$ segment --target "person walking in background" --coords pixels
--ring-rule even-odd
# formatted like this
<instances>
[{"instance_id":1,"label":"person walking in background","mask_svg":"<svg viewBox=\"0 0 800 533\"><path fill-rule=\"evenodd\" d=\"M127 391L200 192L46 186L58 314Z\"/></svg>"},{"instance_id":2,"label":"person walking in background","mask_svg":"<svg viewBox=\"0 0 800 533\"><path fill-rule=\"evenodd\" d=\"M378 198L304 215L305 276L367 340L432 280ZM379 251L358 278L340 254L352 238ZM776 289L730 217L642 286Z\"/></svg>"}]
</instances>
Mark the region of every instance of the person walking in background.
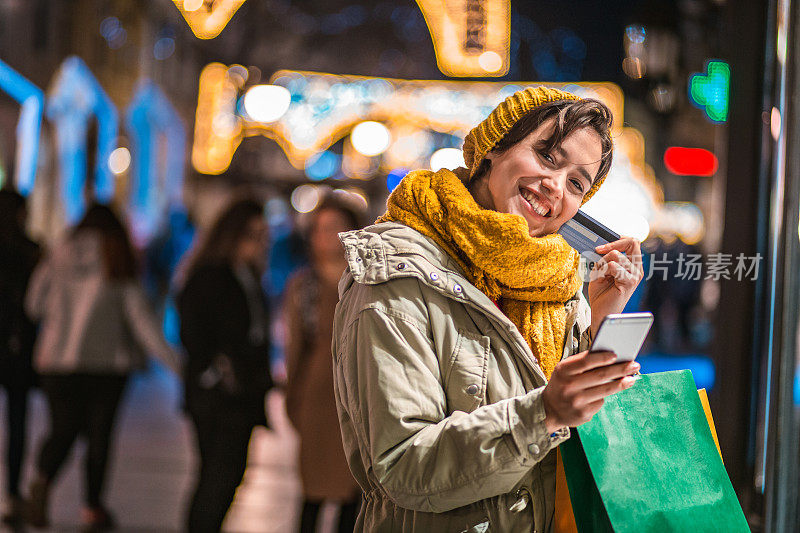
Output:
<instances>
[{"instance_id":1,"label":"person walking in background","mask_svg":"<svg viewBox=\"0 0 800 533\"><path fill-rule=\"evenodd\" d=\"M6 501L2 521L12 526L18 524L22 516L22 502L19 489L19 482L25 447L26 423L28 392L35 380L32 368L32 351L35 338L35 326L24 313L24 299L29 279L38 261L40 253L39 246L26 236L24 227L27 215L25 199L19 194L10 190L0 190L0 384L6 389L7 399Z\"/></svg>"},{"instance_id":2,"label":"person walking in background","mask_svg":"<svg viewBox=\"0 0 800 533\"><path fill-rule=\"evenodd\" d=\"M191 533L219 531L236 490L244 475L250 438L253 428L259 425L267 426L264 397L272 385L269 355L270 340L268 311L260 282L264 269L268 232L261 205L251 200L238 200L228 207L214 224L190 261L184 286L177 297L181 340L189 356L185 372L185 406L195 427L200 459L200 470L189 508L187 526Z\"/></svg>"},{"instance_id":3,"label":"person walking in background","mask_svg":"<svg viewBox=\"0 0 800 533\"><path fill-rule=\"evenodd\" d=\"M163 338L158 324L148 307L144 293L137 279L136 261L127 230L115 213L107 205L91 205L82 220L65 240L34 271L26 299L26 309L31 317L41 321L40 332L35 347L34 360L49 406L50 428L38 455L35 478L30 487L27 517L33 526L44 527L48 525L48 493L78 434L84 434L88 444L85 461L86 488L83 520L86 531L100 531L114 528L114 520L102 501L114 420L130 372L146 367L145 351L156 356L174 371L179 372L180 360Z\"/></svg>"},{"instance_id":4,"label":"person walking in background","mask_svg":"<svg viewBox=\"0 0 800 533\"><path fill-rule=\"evenodd\" d=\"M348 467L342 444L333 388L333 371L331 349L333 317L338 298L338 282L346 266L343 248L338 238L338 233L360 228L359 213L342 199L332 196L323 201L312 215L309 234L310 266L299 271L289 281L285 297L287 378L286 405L288 416L300 437L299 466L304 498L299 529L303 533L314 533L321 504L326 500L341 503L338 532L353 532L361 492Z\"/></svg>"}]
</instances>

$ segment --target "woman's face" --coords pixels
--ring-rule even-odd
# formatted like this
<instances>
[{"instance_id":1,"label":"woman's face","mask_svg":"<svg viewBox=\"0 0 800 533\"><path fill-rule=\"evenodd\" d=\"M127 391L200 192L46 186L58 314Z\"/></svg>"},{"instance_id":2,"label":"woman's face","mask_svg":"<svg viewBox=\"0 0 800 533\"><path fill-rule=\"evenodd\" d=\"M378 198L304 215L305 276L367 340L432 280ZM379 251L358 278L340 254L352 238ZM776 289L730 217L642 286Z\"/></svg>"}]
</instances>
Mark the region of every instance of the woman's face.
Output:
<instances>
[{"instance_id":1,"label":"woman's face","mask_svg":"<svg viewBox=\"0 0 800 533\"><path fill-rule=\"evenodd\" d=\"M543 147L544 141L550 137L554 124L554 119L545 122L521 141L502 153L490 153L486 156L491 162L490 171L477 186L476 199L481 206L501 212L521 215L528 223L530 236L539 237L556 232L564 223L575 215L600 168L602 153L601 138L593 128L585 127L572 132L551 153L546 153Z\"/></svg>"},{"instance_id":2,"label":"woman's face","mask_svg":"<svg viewBox=\"0 0 800 533\"><path fill-rule=\"evenodd\" d=\"M265 221L262 217L253 217L247 224L245 232L241 237L237 249L237 259L241 262L252 265L259 265L263 263L268 243L268 228Z\"/></svg>"},{"instance_id":3,"label":"woman's face","mask_svg":"<svg viewBox=\"0 0 800 533\"><path fill-rule=\"evenodd\" d=\"M349 223L347 217L337 209L333 209L327 208L316 214L311 230L310 239L310 243L314 256L321 258L344 258L343 248L338 237L339 233L350 230Z\"/></svg>"}]
</instances>

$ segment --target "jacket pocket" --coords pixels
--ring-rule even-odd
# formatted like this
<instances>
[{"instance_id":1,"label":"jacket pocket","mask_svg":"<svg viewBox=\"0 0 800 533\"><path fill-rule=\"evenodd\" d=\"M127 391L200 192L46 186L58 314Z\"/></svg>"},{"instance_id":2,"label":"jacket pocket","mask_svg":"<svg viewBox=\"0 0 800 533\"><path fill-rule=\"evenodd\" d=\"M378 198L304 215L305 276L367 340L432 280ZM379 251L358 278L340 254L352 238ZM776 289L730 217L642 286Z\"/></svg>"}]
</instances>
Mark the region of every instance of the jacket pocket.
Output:
<instances>
[{"instance_id":1,"label":"jacket pocket","mask_svg":"<svg viewBox=\"0 0 800 533\"><path fill-rule=\"evenodd\" d=\"M486 397L487 372L490 349L490 338L475 333L459 331L458 338L445 375L445 389L449 414L455 411L471 412L483 403Z\"/></svg>"}]
</instances>

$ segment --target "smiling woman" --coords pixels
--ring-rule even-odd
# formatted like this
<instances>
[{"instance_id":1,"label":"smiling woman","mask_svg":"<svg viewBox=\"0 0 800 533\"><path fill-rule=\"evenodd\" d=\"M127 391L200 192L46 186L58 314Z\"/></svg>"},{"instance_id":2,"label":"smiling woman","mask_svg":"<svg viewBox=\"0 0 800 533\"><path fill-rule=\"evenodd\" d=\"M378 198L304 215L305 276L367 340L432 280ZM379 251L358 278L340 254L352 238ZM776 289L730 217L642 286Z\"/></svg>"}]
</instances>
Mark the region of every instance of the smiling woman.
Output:
<instances>
[{"instance_id":1,"label":"smiling woman","mask_svg":"<svg viewBox=\"0 0 800 533\"><path fill-rule=\"evenodd\" d=\"M366 495L356 531L545 531L553 524L556 447L569 436L569 428L591 420L607 396L632 386L637 363L613 364L614 354L588 351L593 329L608 314L622 310L642 276L638 241L628 238L609 244L602 261L610 274L596 275L589 287L591 310L583 296L578 254L556 232L601 185L611 164L611 114L603 103L541 86L515 92L467 135L463 149L465 168L411 171L391 193L386 214L372 227L341 234L349 266L339 284L340 299L334 320L334 386L344 447L351 471Z\"/></svg>"}]
</instances>

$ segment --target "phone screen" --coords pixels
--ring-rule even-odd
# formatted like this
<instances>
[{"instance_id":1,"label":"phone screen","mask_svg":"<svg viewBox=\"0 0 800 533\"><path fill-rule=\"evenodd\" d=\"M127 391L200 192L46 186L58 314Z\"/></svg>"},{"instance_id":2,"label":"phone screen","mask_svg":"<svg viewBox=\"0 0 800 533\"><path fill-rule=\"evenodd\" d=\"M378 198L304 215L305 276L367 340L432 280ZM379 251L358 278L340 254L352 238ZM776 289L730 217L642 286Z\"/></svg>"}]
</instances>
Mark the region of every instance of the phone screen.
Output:
<instances>
[{"instance_id":1,"label":"phone screen","mask_svg":"<svg viewBox=\"0 0 800 533\"><path fill-rule=\"evenodd\" d=\"M617 362L626 361L631 361L636 358L652 324L654 318L651 313L629 313L608 315L602 323L589 351L608 351L617 354Z\"/></svg>"}]
</instances>

